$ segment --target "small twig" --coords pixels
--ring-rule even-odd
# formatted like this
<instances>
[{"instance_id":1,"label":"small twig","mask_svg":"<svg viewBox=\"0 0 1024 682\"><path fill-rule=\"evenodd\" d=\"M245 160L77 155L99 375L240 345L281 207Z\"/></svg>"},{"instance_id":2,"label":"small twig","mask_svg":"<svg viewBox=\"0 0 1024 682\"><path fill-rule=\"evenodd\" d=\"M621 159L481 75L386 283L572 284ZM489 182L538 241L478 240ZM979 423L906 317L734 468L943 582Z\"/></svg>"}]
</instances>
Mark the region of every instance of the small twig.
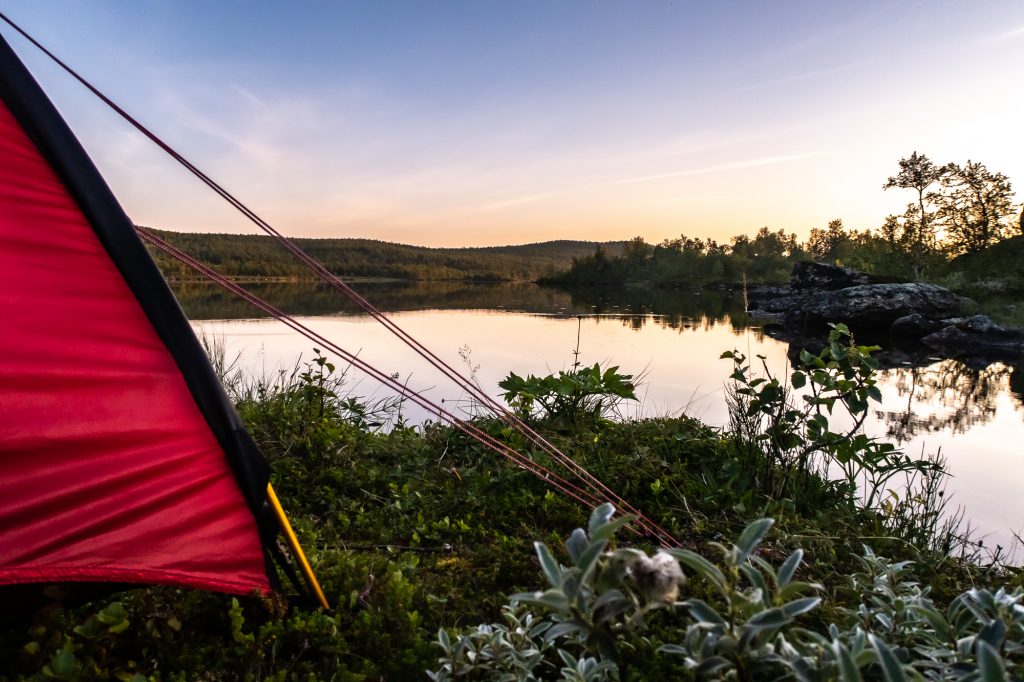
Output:
<instances>
[{"instance_id":1,"label":"small twig","mask_svg":"<svg viewBox=\"0 0 1024 682\"><path fill-rule=\"evenodd\" d=\"M574 358L574 362L572 366L574 370L578 370L581 365L579 360L580 354L580 346L581 332L582 316L577 315L578 324L576 345L573 351Z\"/></svg>"},{"instance_id":2,"label":"small twig","mask_svg":"<svg viewBox=\"0 0 1024 682\"><path fill-rule=\"evenodd\" d=\"M359 595L356 602L363 607L368 609L369 605L368 599L374 583L375 577L372 573L368 575L367 583L365 587Z\"/></svg>"}]
</instances>

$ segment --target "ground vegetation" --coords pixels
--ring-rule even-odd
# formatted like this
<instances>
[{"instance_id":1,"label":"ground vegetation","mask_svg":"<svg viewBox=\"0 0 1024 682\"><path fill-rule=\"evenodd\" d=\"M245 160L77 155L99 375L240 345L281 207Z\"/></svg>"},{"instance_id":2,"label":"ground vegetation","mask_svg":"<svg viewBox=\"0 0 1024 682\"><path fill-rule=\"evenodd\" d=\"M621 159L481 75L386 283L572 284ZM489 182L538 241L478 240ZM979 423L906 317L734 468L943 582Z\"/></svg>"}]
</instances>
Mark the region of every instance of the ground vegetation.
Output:
<instances>
[{"instance_id":1,"label":"ground vegetation","mask_svg":"<svg viewBox=\"0 0 1024 682\"><path fill-rule=\"evenodd\" d=\"M989 680L1021 673L1020 575L965 537L943 511L941 462L914 460L853 430L831 427L830 413L846 410L855 420L876 396L871 348L858 346L837 326L825 350L806 353L787 383L732 350L723 357L723 375L731 372L733 428L716 430L686 416L617 422L608 410L618 401L633 399L634 378L613 369L576 364L572 371L546 378L509 376L506 398L530 424L678 539L678 547L661 548L608 506L587 510L457 431L439 424L404 424L400 402L369 404L346 393L344 378L322 355L273 380L254 380L217 363L243 418L273 466L275 485L334 607L329 611L293 605L277 596L236 597L165 587L135 588L76 603L54 587L47 594L48 606L7 621L0 637L0 679L245 680L337 679L347 680L501 679L791 679L952 677L977 673ZM502 423L480 415L475 424L517 449L528 443Z\"/></svg>"}]
</instances>

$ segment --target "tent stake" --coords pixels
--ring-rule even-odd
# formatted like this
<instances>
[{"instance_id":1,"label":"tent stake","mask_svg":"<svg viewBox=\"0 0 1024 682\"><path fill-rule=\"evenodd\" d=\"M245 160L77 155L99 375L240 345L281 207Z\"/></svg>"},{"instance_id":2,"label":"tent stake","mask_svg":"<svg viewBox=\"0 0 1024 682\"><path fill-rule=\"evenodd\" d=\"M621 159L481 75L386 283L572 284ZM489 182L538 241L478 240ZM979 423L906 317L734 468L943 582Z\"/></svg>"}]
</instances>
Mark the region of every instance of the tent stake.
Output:
<instances>
[{"instance_id":1,"label":"tent stake","mask_svg":"<svg viewBox=\"0 0 1024 682\"><path fill-rule=\"evenodd\" d=\"M319 602L324 609L330 609L329 604L293 530L289 521L271 484L267 485L267 496L282 528L287 538L293 554L299 562L302 572L315 593Z\"/></svg>"}]
</instances>

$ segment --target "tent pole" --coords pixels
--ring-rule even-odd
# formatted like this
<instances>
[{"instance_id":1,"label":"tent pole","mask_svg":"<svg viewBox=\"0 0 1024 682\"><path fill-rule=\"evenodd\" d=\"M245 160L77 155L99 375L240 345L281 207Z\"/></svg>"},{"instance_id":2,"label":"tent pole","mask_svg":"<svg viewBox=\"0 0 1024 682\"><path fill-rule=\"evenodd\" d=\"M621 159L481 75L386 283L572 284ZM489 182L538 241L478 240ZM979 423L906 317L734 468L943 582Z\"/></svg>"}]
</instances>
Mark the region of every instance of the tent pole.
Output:
<instances>
[{"instance_id":1,"label":"tent pole","mask_svg":"<svg viewBox=\"0 0 1024 682\"><path fill-rule=\"evenodd\" d=\"M289 521L271 484L267 485L267 497L288 540L292 552L298 561L305 577L314 591L321 606L325 609L330 609L329 604L293 530Z\"/></svg>"}]
</instances>

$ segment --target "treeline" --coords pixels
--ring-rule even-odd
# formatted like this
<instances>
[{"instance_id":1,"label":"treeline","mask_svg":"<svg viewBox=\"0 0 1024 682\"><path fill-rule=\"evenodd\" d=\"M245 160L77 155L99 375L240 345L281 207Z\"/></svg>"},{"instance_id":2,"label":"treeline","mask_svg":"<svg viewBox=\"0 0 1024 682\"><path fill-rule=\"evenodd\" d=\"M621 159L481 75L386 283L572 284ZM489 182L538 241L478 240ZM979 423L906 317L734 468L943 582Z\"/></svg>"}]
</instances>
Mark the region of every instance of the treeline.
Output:
<instances>
[{"instance_id":1,"label":"treeline","mask_svg":"<svg viewBox=\"0 0 1024 682\"><path fill-rule=\"evenodd\" d=\"M805 259L834 263L885 276L937 280L953 278L953 284L970 285L970 280L997 274L1012 290L1024 290L1024 274L1015 255L1024 251L1024 218L1007 177L976 162L937 164L917 152L899 161L899 172L884 183L882 188L909 190L912 200L902 214L888 216L878 228L848 230L838 218L822 228L812 229L806 241L799 241L795 234L763 227L755 235L737 235L726 243L683 236L651 246L639 236L628 242L554 241L526 245L473 248L427 248L366 239L296 239L299 246L339 276L425 281L541 281L566 285L588 285L645 282L668 286L719 284L740 282L769 283L785 281L795 261ZM158 231L162 238L230 277L312 280L311 274L267 235L192 234ZM152 252L164 274L173 281L194 279L189 268L157 252Z\"/></svg>"},{"instance_id":2,"label":"treeline","mask_svg":"<svg viewBox=\"0 0 1024 682\"><path fill-rule=\"evenodd\" d=\"M1004 174L991 172L981 163L935 165L926 156L915 153L899 161L900 172L887 180L882 189L907 189L915 196L902 215L891 215L876 229L850 230L837 218L823 228L812 229L807 240L802 242L792 233L762 227L754 236L738 235L726 243L683 236L651 246L639 236L628 242L618 257L599 246L593 252L575 260L569 270L544 281L571 285L646 282L669 286L733 283L745 280L751 283L785 282L795 261L809 259L837 264L885 276L920 279L959 278L960 285L983 276L1000 276L1015 289L1024 288L1024 272L1018 255L1024 251L1024 211L1014 203L1011 183Z\"/></svg>"},{"instance_id":3,"label":"treeline","mask_svg":"<svg viewBox=\"0 0 1024 682\"><path fill-rule=\"evenodd\" d=\"M338 276L385 278L414 280L534 281L570 267L573 260L593 251L598 246L611 253L621 252L623 242L600 243L595 242L563 240L523 245L476 248L427 248L366 239L297 239L293 241ZM307 281L316 277L285 251L271 237L259 235L198 234L154 230L166 241L230 277L281 278ZM162 271L169 279L191 279L196 276L188 267L156 250L150 250Z\"/></svg>"}]
</instances>

